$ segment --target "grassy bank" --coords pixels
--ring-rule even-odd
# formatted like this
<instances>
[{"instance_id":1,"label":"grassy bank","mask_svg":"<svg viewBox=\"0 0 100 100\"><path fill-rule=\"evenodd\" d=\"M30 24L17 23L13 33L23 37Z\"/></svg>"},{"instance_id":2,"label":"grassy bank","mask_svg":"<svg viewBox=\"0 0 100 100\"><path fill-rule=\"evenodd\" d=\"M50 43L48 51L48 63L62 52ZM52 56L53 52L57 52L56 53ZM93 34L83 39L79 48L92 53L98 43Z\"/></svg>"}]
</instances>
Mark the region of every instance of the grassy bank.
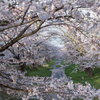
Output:
<instances>
[{"instance_id":1,"label":"grassy bank","mask_svg":"<svg viewBox=\"0 0 100 100\"><path fill-rule=\"evenodd\" d=\"M51 67L55 62L55 60L51 60L53 61L48 62L44 65L42 66L38 66L37 68L38 70L33 69L32 67L28 66L26 68L27 71L26 76L34 76L47 77L51 76L51 75L52 72L49 70L53 68Z\"/></svg>"},{"instance_id":2,"label":"grassy bank","mask_svg":"<svg viewBox=\"0 0 100 100\"><path fill-rule=\"evenodd\" d=\"M51 72L50 69L52 68L46 67L48 68L44 67L40 66L42 67L38 67L38 70L34 70L33 68L27 67L26 69L27 71L26 76L37 76L35 75L42 77L51 76Z\"/></svg>"},{"instance_id":3,"label":"grassy bank","mask_svg":"<svg viewBox=\"0 0 100 100\"><path fill-rule=\"evenodd\" d=\"M100 68L95 68L94 71L94 76L90 77L89 77L87 72L85 71L86 72L81 72L79 69L76 73L72 73L73 70L75 70L76 66L75 64L72 64L68 66L65 70L66 77L67 76L72 77L73 82L76 83L82 83L84 86L86 81L90 83L93 88L93 85L96 89L100 89ZM78 67L79 67L79 66L78 65Z\"/></svg>"}]
</instances>

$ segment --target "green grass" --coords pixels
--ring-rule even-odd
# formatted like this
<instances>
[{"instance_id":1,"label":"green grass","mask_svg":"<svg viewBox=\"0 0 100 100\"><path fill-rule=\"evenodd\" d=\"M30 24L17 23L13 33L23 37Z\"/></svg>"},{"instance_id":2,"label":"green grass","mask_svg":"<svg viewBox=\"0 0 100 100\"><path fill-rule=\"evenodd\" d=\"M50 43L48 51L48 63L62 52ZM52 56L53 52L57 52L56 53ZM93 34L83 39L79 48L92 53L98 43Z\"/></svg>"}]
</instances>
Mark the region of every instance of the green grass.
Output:
<instances>
[{"instance_id":1,"label":"green grass","mask_svg":"<svg viewBox=\"0 0 100 100\"><path fill-rule=\"evenodd\" d=\"M61 67L61 65L55 65L55 67Z\"/></svg>"},{"instance_id":2,"label":"green grass","mask_svg":"<svg viewBox=\"0 0 100 100\"><path fill-rule=\"evenodd\" d=\"M84 99L77 98L75 99L75 98L73 100L82 100Z\"/></svg>"},{"instance_id":3,"label":"green grass","mask_svg":"<svg viewBox=\"0 0 100 100\"><path fill-rule=\"evenodd\" d=\"M65 66L67 61L61 61L60 65L55 65L55 67L61 67L61 65L64 65Z\"/></svg>"},{"instance_id":4,"label":"green grass","mask_svg":"<svg viewBox=\"0 0 100 100\"><path fill-rule=\"evenodd\" d=\"M68 67L66 67L66 69L65 69L65 74L66 74L66 76L69 76L72 77L72 79L74 83L82 83L84 86L86 81L90 83L92 87L94 86L96 89L100 89L100 68L96 68L94 69L94 76L91 77L88 76L88 72L85 71L85 72L82 72L79 70L77 71L77 73L71 73L76 67L75 67L75 64L71 64L71 65L69 65ZM82 77L84 77L82 78ZM84 79L83 79L84 78Z\"/></svg>"},{"instance_id":5,"label":"green grass","mask_svg":"<svg viewBox=\"0 0 100 100\"><path fill-rule=\"evenodd\" d=\"M85 99L75 98L72 100L83 100ZM99 98L98 97L94 97L93 100L99 100Z\"/></svg>"},{"instance_id":6,"label":"green grass","mask_svg":"<svg viewBox=\"0 0 100 100\"><path fill-rule=\"evenodd\" d=\"M27 67L26 69L27 71L26 76L38 76L42 77L51 76L51 72L50 69L52 68L48 67L38 67L38 70L34 70L33 68Z\"/></svg>"},{"instance_id":7,"label":"green grass","mask_svg":"<svg viewBox=\"0 0 100 100\"><path fill-rule=\"evenodd\" d=\"M23 99L19 99L17 97L8 99L9 100L21 100Z\"/></svg>"},{"instance_id":8,"label":"green grass","mask_svg":"<svg viewBox=\"0 0 100 100\"><path fill-rule=\"evenodd\" d=\"M53 64L57 61L53 59L52 61L46 63L49 65L49 67L53 65Z\"/></svg>"},{"instance_id":9,"label":"green grass","mask_svg":"<svg viewBox=\"0 0 100 100\"><path fill-rule=\"evenodd\" d=\"M38 70L34 70L32 67L28 66L26 68L27 71L26 76L34 76L47 77L51 76L51 75L52 72L49 70L53 68L49 66L53 65L56 61L54 60L53 60L49 62L47 62L48 67L44 67L40 66L40 68L38 65Z\"/></svg>"},{"instance_id":10,"label":"green grass","mask_svg":"<svg viewBox=\"0 0 100 100\"><path fill-rule=\"evenodd\" d=\"M65 62L66 61L61 61L61 65L66 65Z\"/></svg>"}]
</instances>

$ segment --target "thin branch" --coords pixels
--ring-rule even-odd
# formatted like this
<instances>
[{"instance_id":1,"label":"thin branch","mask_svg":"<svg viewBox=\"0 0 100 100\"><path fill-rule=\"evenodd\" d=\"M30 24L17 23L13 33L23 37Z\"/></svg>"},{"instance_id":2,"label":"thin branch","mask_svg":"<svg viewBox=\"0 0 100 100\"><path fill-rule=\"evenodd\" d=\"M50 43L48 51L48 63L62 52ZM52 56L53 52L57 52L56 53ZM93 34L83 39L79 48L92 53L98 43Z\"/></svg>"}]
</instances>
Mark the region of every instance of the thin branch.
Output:
<instances>
[{"instance_id":1,"label":"thin branch","mask_svg":"<svg viewBox=\"0 0 100 100\"><path fill-rule=\"evenodd\" d=\"M32 33L24 34L23 36L19 37L19 40L25 37L30 36L34 34L38 31L39 31L40 28L41 30L41 25L45 22L41 22L37 29L36 30L31 32Z\"/></svg>"},{"instance_id":2,"label":"thin branch","mask_svg":"<svg viewBox=\"0 0 100 100\"><path fill-rule=\"evenodd\" d=\"M16 88L6 85L0 83L0 86L7 88L14 90L26 92L28 92L28 90L20 89L21 88Z\"/></svg>"},{"instance_id":3,"label":"thin branch","mask_svg":"<svg viewBox=\"0 0 100 100\"><path fill-rule=\"evenodd\" d=\"M26 24L27 24L34 21L34 23L38 21L40 21L40 19L38 18L34 18L36 19L33 19L24 23L21 24L21 23L14 25L13 25L0 29L0 32L4 31L4 30L16 27Z\"/></svg>"},{"instance_id":4,"label":"thin branch","mask_svg":"<svg viewBox=\"0 0 100 100\"><path fill-rule=\"evenodd\" d=\"M65 25L69 26L69 24L63 23L58 23L56 24L52 24L46 25L41 27L41 29L47 27L54 25Z\"/></svg>"},{"instance_id":5,"label":"thin branch","mask_svg":"<svg viewBox=\"0 0 100 100\"><path fill-rule=\"evenodd\" d=\"M29 9L31 4L29 4L25 12L24 13L21 24L23 24L25 17Z\"/></svg>"},{"instance_id":6,"label":"thin branch","mask_svg":"<svg viewBox=\"0 0 100 100\"><path fill-rule=\"evenodd\" d=\"M13 80L4 76L3 73L2 75L0 71L0 76L2 76L2 77L7 79L11 81L12 83L13 81Z\"/></svg>"},{"instance_id":7,"label":"thin branch","mask_svg":"<svg viewBox=\"0 0 100 100\"><path fill-rule=\"evenodd\" d=\"M0 52L4 51L6 49L11 46L15 43L19 41L21 36L25 33L25 31L35 22L32 22L24 28L17 37L16 37L12 40L2 47L0 48Z\"/></svg>"},{"instance_id":8,"label":"thin branch","mask_svg":"<svg viewBox=\"0 0 100 100\"><path fill-rule=\"evenodd\" d=\"M54 91L56 92L50 91L45 92L47 91L42 92L45 93L52 93L52 94L56 93L59 94L57 93L62 94L72 94L74 93L64 92L60 92Z\"/></svg>"},{"instance_id":9,"label":"thin branch","mask_svg":"<svg viewBox=\"0 0 100 100\"><path fill-rule=\"evenodd\" d=\"M35 20L33 19L30 21L26 21L28 22L22 23L22 22L16 25L12 25L8 27L1 29L0 28L0 32L5 30L11 28L23 25L31 22L32 21L33 21ZM59 16L54 19L56 19L64 17L72 18L75 19L71 16L66 15L64 16ZM64 6L59 7L61 8L56 8L54 11L54 13L62 9L63 9ZM37 21L39 21L41 20L37 17L39 16L34 16L31 18L37 18ZM49 20L53 19L51 18L47 19ZM25 16L25 15L24 13L23 20ZM27 10L26 11L27 13Z\"/></svg>"}]
</instances>

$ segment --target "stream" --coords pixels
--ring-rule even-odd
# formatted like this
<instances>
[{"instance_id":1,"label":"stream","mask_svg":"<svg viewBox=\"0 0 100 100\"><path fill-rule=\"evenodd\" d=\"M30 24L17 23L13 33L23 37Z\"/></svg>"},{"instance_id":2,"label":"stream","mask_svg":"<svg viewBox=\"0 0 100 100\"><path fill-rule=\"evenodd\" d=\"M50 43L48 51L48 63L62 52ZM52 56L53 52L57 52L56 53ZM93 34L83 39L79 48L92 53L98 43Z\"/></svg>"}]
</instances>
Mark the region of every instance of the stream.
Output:
<instances>
[{"instance_id":1,"label":"stream","mask_svg":"<svg viewBox=\"0 0 100 100\"><path fill-rule=\"evenodd\" d=\"M50 71L52 71L52 75L50 75L54 78L55 78L59 79L63 77L63 78L67 79L66 75L65 74L64 67L55 67L56 65L60 65L61 64L61 60L56 60L55 64L51 66L51 67L55 68Z\"/></svg>"},{"instance_id":2,"label":"stream","mask_svg":"<svg viewBox=\"0 0 100 100\"><path fill-rule=\"evenodd\" d=\"M57 59L54 65L50 66L53 67L52 71L51 69L52 73L51 77L54 79L56 78L57 79L62 79L66 82L69 81L66 75L65 74L65 67L64 66L62 67L55 67L56 65L60 65L61 64L61 60L59 59ZM60 100L58 99L57 98L57 93L45 93L44 100L53 100L54 97L54 100Z\"/></svg>"}]
</instances>

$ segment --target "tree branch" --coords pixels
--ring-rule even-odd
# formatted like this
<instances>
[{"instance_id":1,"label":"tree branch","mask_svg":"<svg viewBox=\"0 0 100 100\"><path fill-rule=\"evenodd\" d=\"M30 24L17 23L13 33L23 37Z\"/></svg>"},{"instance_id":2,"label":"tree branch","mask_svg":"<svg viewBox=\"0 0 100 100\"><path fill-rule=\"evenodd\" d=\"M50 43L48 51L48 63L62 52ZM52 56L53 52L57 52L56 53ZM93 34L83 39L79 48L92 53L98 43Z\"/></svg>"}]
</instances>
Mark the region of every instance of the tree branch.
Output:
<instances>
[{"instance_id":1,"label":"tree branch","mask_svg":"<svg viewBox=\"0 0 100 100\"><path fill-rule=\"evenodd\" d=\"M13 80L4 76L3 73L2 75L0 71L0 76L2 76L2 77L7 79L11 81L12 83L13 81Z\"/></svg>"},{"instance_id":2,"label":"tree branch","mask_svg":"<svg viewBox=\"0 0 100 100\"><path fill-rule=\"evenodd\" d=\"M51 91L46 91L48 92L44 91L43 93L50 93L55 94L53 93L62 94L74 94L72 93L65 92L61 92L53 91L55 92Z\"/></svg>"},{"instance_id":3,"label":"tree branch","mask_svg":"<svg viewBox=\"0 0 100 100\"><path fill-rule=\"evenodd\" d=\"M33 19L29 21L25 22L21 24L21 23L14 25L13 25L0 29L0 32L4 31L4 30L16 27L26 24L30 23L30 22L34 21L34 23L38 21L40 21L40 19L38 18L34 18L36 19Z\"/></svg>"},{"instance_id":4,"label":"tree branch","mask_svg":"<svg viewBox=\"0 0 100 100\"><path fill-rule=\"evenodd\" d=\"M25 17L29 9L31 4L29 4L25 12L24 13L21 24L23 24Z\"/></svg>"},{"instance_id":5,"label":"tree branch","mask_svg":"<svg viewBox=\"0 0 100 100\"><path fill-rule=\"evenodd\" d=\"M20 89L21 88L16 88L6 85L0 83L0 86L7 88L14 90L26 92L28 92L28 90Z\"/></svg>"},{"instance_id":6,"label":"tree branch","mask_svg":"<svg viewBox=\"0 0 100 100\"><path fill-rule=\"evenodd\" d=\"M21 39L25 37L30 36L34 34L38 31L40 31L38 30L42 28L40 28L41 26L44 22L41 22L37 29L36 30L31 32L32 33L25 34L18 39Z\"/></svg>"},{"instance_id":7,"label":"tree branch","mask_svg":"<svg viewBox=\"0 0 100 100\"><path fill-rule=\"evenodd\" d=\"M40 28L43 23L43 22L41 22L37 29L31 32L32 33L24 34L26 30L35 22L31 22L29 25L24 28L17 37L12 40L8 43L7 44L0 48L0 52L1 52L7 49L8 48L13 45L14 43L18 42L19 40L27 36L29 36L35 34ZM23 34L24 34L24 35Z\"/></svg>"},{"instance_id":8,"label":"tree branch","mask_svg":"<svg viewBox=\"0 0 100 100\"><path fill-rule=\"evenodd\" d=\"M2 47L0 48L0 52L4 51L6 49L11 46L15 43L18 42L19 39L25 32L34 22L32 22L22 30L19 35L12 40Z\"/></svg>"}]
</instances>

